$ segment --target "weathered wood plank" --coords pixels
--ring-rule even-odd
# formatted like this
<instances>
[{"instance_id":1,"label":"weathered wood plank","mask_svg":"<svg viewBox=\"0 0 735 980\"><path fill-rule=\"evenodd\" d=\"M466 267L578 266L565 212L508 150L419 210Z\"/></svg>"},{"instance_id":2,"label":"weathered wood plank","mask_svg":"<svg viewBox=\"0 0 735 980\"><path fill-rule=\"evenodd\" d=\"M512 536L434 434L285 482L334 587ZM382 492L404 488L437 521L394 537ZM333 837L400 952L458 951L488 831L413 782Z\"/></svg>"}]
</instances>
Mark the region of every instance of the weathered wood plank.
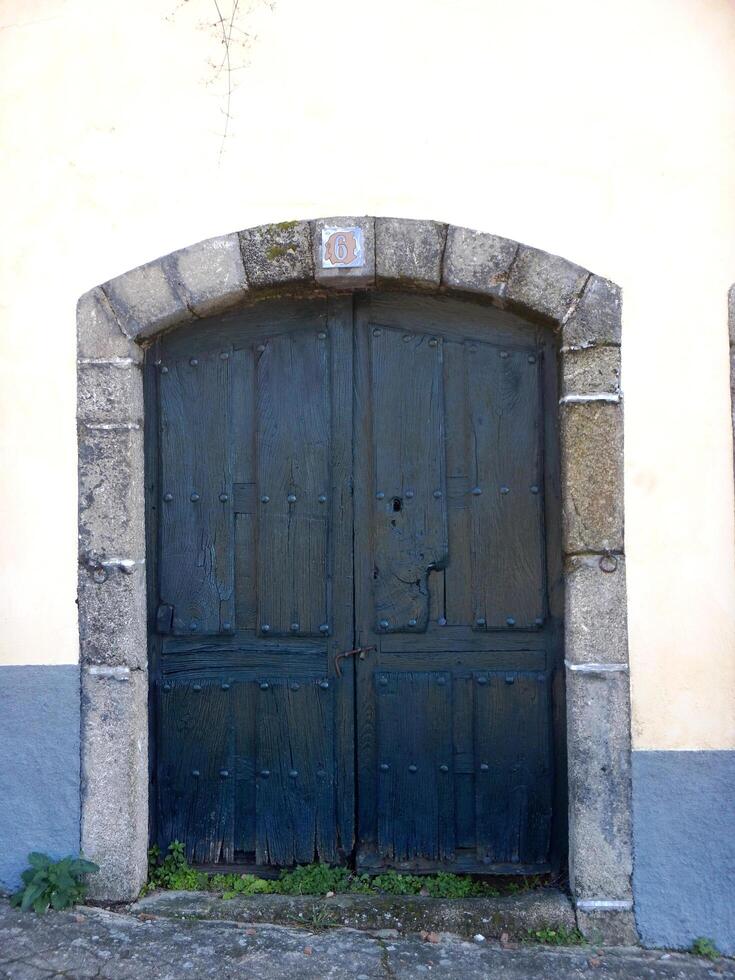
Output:
<instances>
[{"instance_id":1,"label":"weathered wood plank","mask_svg":"<svg viewBox=\"0 0 735 980\"><path fill-rule=\"evenodd\" d=\"M299 636L319 635L320 627L327 622L327 491L330 484L330 389L328 367L328 344L326 332L309 331L276 336L259 345L257 371L257 471L259 518L257 541L258 629L272 636L291 634Z\"/></svg>"},{"instance_id":2,"label":"weathered wood plank","mask_svg":"<svg viewBox=\"0 0 735 980\"><path fill-rule=\"evenodd\" d=\"M465 358L467 373L467 402L471 432L470 548L471 552L473 617L476 628L531 627L542 620L544 607L543 527L541 510L542 490L540 479L540 412L537 356L527 349L500 348L493 345L467 342Z\"/></svg>"},{"instance_id":3,"label":"weathered wood plank","mask_svg":"<svg viewBox=\"0 0 735 980\"><path fill-rule=\"evenodd\" d=\"M168 681L160 691L160 709L158 735L160 745L158 779L161 814L158 835L159 846L165 849L171 841L178 840L185 844L189 860L196 862L234 860L234 795L232 704L231 689L223 689L220 681Z\"/></svg>"},{"instance_id":4,"label":"weathered wood plank","mask_svg":"<svg viewBox=\"0 0 735 980\"><path fill-rule=\"evenodd\" d=\"M472 579L471 554L470 492L472 488L470 416L467 407L466 344L446 341L444 347L447 478L448 502L449 560L444 574L446 599L444 616L449 624L470 625L473 621L473 610L470 584Z\"/></svg>"},{"instance_id":5,"label":"weathered wood plank","mask_svg":"<svg viewBox=\"0 0 735 980\"><path fill-rule=\"evenodd\" d=\"M447 538L441 338L423 333L410 334L373 325L370 330L370 348L373 416L374 490L374 576L375 621L379 628L397 631L426 629L429 616L429 575L447 564Z\"/></svg>"},{"instance_id":6,"label":"weathered wood plank","mask_svg":"<svg viewBox=\"0 0 735 980\"><path fill-rule=\"evenodd\" d=\"M377 671L374 676L377 705L379 760L377 771L378 852L385 860L398 862L419 858L452 860L455 839L452 764L452 695L451 675L446 672L393 672Z\"/></svg>"},{"instance_id":7,"label":"weathered wood plank","mask_svg":"<svg viewBox=\"0 0 735 980\"><path fill-rule=\"evenodd\" d=\"M474 692L476 823L478 859L488 863L542 863L548 860L551 814L551 721L549 709L549 675L541 672L479 672L475 675Z\"/></svg>"},{"instance_id":8,"label":"weathered wood plank","mask_svg":"<svg viewBox=\"0 0 735 980\"><path fill-rule=\"evenodd\" d=\"M293 677L286 681L277 677L259 685L257 720L256 858L258 863L284 865L336 860L336 815L334 794L333 723L333 693L327 682Z\"/></svg>"},{"instance_id":9,"label":"weathered wood plank","mask_svg":"<svg viewBox=\"0 0 735 980\"><path fill-rule=\"evenodd\" d=\"M160 375L161 477L160 531L161 537L160 600L174 607L172 629L175 634L205 634L231 630L234 619L234 593L232 491L232 476L230 446L231 413L230 392L230 351L224 350L193 359L168 360L165 355Z\"/></svg>"}]
</instances>

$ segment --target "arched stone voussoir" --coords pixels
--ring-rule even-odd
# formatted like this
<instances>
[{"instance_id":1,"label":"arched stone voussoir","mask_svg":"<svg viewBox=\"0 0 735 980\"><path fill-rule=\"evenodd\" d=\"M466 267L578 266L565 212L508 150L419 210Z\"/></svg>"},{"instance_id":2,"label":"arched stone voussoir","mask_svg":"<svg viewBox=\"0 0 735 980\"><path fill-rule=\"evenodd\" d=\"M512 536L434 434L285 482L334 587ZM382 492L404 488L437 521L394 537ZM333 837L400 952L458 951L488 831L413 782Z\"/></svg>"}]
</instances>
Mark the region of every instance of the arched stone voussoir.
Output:
<instances>
[{"instance_id":1,"label":"arched stone voussoir","mask_svg":"<svg viewBox=\"0 0 735 980\"><path fill-rule=\"evenodd\" d=\"M182 322L223 312L262 295L359 290L377 287L485 297L493 304L558 327L565 324L565 343L587 346L619 343L619 287L560 257L497 235L429 220L363 216L341 216L267 224L201 241L124 273L85 295L79 305L80 354L120 352L126 340L139 343ZM350 268L322 268L321 248L323 228L360 227L363 237L363 264Z\"/></svg>"}]
</instances>

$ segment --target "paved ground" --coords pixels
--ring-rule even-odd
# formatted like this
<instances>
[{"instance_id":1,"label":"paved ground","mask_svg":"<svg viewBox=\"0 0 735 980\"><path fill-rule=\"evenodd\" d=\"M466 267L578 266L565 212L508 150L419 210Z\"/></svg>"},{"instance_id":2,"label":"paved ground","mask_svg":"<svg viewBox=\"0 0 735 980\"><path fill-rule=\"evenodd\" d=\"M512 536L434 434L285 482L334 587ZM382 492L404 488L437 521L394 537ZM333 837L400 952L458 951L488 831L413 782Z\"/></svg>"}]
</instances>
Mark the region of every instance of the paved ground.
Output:
<instances>
[{"instance_id":1,"label":"paved ground","mask_svg":"<svg viewBox=\"0 0 735 980\"><path fill-rule=\"evenodd\" d=\"M21 980L95 978L102 980L176 980L183 978L318 980L347 977L353 980L405 980L434 975L446 980L541 980L573 978L678 978L696 980L709 977L735 980L735 961L728 959L713 963L685 955L627 949L572 948L552 949L524 945L511 948L488 942L472 942L447 934L400 937L388 930L371 934L344 928L323 930L193 919L184 921L87 908L41 916L10 909L7 902L0 898L0 977Z\"/></svg>"}]
</instances>

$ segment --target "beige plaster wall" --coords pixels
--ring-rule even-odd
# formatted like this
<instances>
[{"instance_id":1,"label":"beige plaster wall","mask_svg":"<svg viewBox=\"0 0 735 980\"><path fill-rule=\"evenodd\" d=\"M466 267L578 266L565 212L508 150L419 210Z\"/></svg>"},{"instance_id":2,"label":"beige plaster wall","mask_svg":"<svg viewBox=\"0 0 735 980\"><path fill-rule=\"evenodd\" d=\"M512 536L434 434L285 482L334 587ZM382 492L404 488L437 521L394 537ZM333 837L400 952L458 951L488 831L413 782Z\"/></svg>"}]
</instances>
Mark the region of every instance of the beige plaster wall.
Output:
<instances>
[{"instance_id":1,"label":"beige plaster wall","mask_svg":"<svg viewBox=\"0 0 735 980\"><path fill-rule=\"evenodd\" d=\"M86 289L144 261L200 239L266 221L346 213L429 217L496 232L563 255L623 285L627 527L635 748L735 748L735 556L725 290L735 278L735 6L727 0L379 0L351 4L329 0L240 0L233 23L228 74L215 0L0 0L0 215L0 407L1 487L0 664L76 662L75 300ZM218 0L227 27L234 1Z\"/></svg>"}]
</instances>

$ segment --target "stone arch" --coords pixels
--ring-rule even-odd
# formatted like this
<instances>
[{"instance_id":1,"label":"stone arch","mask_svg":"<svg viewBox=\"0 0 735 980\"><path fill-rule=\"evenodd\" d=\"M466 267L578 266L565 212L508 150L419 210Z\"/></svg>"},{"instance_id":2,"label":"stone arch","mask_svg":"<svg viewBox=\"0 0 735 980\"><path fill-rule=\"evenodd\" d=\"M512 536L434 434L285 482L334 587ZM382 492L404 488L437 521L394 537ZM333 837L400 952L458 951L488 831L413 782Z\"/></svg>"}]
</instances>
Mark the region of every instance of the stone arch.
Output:
<instances>
[{"instance_id":1,"label":"stone arch","mask_svg":"<svg viewBox=\"0 0 735 980\"><path fill-rule=\"evenodd\" d=\"M79 583L78 591L82 680L82 848L103 867L94 885L96 896L112 900L133 899L145 880L148 839L147 662L144 513L144 414L142 362L149 339L182 323L271 297L384 288L462 295L516 312L548 326L558 338L565 606L570 882L581 929L599 931L612 942L635 939L631 883L630 728L623 517L623 423L620 387L621 300L618 286L560 257L494 235L426 220L350 217L266 225L204 241L130 271L86 293L78 303ZM322 228L349 225L363 229L365 266L348 269L322 269L319 255Z\"/></svg>"}]
</instances>

